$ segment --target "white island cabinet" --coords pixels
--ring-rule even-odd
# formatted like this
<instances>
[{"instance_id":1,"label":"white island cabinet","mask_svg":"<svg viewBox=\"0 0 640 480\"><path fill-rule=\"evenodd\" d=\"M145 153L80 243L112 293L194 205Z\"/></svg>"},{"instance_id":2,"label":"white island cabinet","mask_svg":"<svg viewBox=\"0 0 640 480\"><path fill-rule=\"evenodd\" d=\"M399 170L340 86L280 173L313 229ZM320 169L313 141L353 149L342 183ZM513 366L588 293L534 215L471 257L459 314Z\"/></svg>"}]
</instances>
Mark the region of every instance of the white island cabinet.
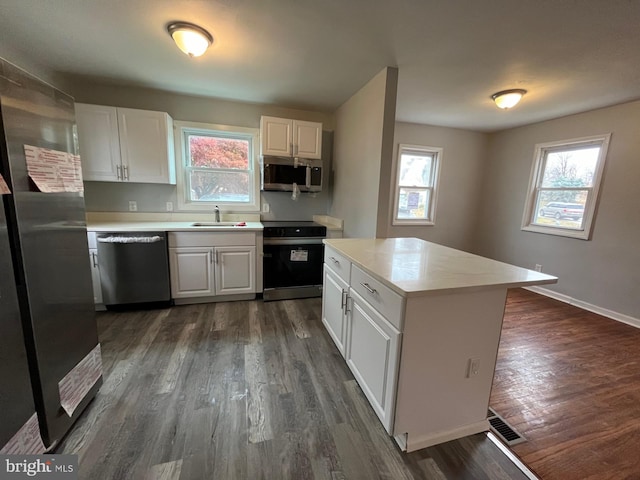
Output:
<instances>
[{"instance_id":1,"label":"white island cabinet","mask_svg":"<svg viewBox=\"0 0 640 480\"><path fill-rule=\"evenodd\" d=\"M507 289L513 287L556 283L554 277L492 260L414 238L391 239L325 239L324 291L322 320L385 429L404 450L411 451L488 430L487 410L496 361Z\"/></svg>"}]
</instances>

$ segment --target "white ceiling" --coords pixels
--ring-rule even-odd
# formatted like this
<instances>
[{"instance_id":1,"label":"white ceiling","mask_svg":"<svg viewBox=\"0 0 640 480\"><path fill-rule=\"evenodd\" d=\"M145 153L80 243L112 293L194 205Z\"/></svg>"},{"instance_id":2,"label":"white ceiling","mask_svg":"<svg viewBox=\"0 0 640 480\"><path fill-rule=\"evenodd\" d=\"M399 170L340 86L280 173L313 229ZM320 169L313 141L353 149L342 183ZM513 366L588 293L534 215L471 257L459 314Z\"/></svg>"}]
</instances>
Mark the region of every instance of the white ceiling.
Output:
<instances>
[{"instance_id":1,"label":"white ceiling","mask_svg":"<svg viewBox=\"0 0 640 480\"><path fill-rule=\"evenodd\" d=\"M397 120L486 131L493 131L620 103L640 99L640 0L0 0L0 48L60 73L89 76L97 80L192 94L332 112L385 66L399 67ZM178 20L196 23L212 32L216 43L202 58L190 59L176 48L166 31L167 23ZM499 111L490 100L490 94L509 87L529 90L520 105L510 111Z\"/></svg>"}]
</instances>

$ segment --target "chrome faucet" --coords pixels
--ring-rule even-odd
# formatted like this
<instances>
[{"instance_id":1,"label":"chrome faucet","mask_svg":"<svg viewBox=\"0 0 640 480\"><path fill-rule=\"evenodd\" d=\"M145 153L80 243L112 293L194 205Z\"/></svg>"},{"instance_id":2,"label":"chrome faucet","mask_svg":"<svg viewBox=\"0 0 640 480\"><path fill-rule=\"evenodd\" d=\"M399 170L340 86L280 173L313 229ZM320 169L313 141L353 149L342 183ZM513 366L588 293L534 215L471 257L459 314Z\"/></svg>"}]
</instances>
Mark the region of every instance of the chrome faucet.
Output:
<instances>
[{"instance_id":1,"label":"chrome faucet","mask_svg":"<svg viewBox=\"0 0 640 480\"><path fill-rule=\"evenodd\" d=\"M217 223L221 223L220 210L218 206L215 206L215 222Z\"/></svg>"}]
</instances>

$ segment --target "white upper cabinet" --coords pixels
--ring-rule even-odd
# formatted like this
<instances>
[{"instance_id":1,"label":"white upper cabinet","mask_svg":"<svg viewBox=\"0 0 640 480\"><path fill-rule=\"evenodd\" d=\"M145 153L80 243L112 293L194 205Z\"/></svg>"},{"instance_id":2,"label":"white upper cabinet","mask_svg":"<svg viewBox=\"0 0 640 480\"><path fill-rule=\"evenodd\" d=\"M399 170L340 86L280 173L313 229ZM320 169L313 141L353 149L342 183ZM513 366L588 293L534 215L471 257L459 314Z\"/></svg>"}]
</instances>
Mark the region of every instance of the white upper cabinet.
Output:
<instances>
[{"instance_id":1,"label":"white upper cabinet","mask_svg":"<svg viewBox=\"0 0 640 480\"><path fill-rule=\"evenodd\" d=\"M174 153L173 142L173 122L168 113L124 108L118 108L118 127L120 139L120 150L127 181L142 183L175 183L175 168L173 158Z\"/></svg>"},{"instance_id":2,"label":"white upper cabinet","mask_svg":"<svg viewBox=\"0 0 640 480\"><path fill-rule=\"evenodd\" d=\"M173 126L171 117L167 113L152 111L83 104L76 104L76 119L78 127L78 135L84 180L99 181L175 184L175 171L173 141Z\"/></svg>"},{"instance_id":3,"label":"white upper cabinet","mask_svg":"<svg viewBox=\"0 0 640 480\"><path fill-rule=\"evenodd\" d=\"M81 156L83 176L83 180L102 181L120 181L121 159L116 107L82 104L76 103L75 107L79 146Z\"/></svg>"},{"instance_id":4,"label":"white upper cabinet","mask_svg":"<svg viewBox=\"0 0 640 480\"><path fill-rule=\"evenodd\" d=\"M322 150L322 123L293 120L266 116L261 116L261 154L265 155L291 157L300 157L310 159L321 159Z\"/></svg>"}]
</instances>

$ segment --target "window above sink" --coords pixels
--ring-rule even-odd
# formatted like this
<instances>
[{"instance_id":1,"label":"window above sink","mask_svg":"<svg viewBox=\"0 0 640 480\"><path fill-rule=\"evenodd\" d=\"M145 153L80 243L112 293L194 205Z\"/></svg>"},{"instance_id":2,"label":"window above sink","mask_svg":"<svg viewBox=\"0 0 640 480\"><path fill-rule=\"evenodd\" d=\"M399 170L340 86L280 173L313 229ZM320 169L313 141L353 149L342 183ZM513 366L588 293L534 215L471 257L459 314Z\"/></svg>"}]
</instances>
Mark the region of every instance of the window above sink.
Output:
<instances>
[{"instance_id":1,"label":"window above sink","mask_svg":"<svg viewBox=\"0 0 640 480\"><path fill-rule=\"evenodd\" d=\"M208 211L219 205L222 211L246 212L259 212L259 196L258 129L233 126L176 121L175 128L178 210L195 211Z\"/></svg>"}]
</instances>

